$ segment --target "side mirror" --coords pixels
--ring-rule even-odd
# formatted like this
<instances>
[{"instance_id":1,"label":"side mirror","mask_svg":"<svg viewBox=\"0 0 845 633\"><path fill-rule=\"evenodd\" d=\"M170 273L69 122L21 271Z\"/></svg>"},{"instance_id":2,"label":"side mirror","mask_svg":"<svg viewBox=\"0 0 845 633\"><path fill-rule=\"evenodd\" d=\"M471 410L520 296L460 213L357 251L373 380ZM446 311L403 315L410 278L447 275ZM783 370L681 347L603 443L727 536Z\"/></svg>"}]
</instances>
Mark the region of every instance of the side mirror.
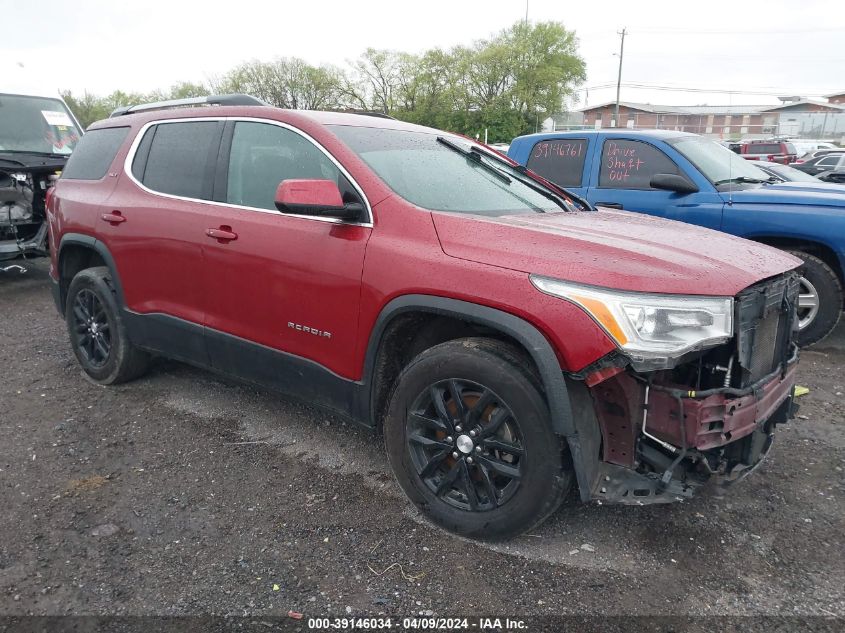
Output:
<instances>
[{"instance_id":1,"label":"side mirror","mask_svg":"<svg viewBox=\"0 0 845 633\"><path fill-rule=\"evenodd\" d=\"M682 176L674 174L667 174L659 173L652 176L650 183L650 187L657 189L667 190L682 194L695 193L699 191L698 187L686 178Z\"/></svg>"},{"instance_id":2,"label":"side mirror","mask_svg":"<svg viewBox=\"0 0 845 633\"><path fill-rule=\"evenodd\" d=\"M359 220L364 209L361 204L355 203L344 204L340 191L336 183L330 180L310 179L289 179L281 182L276 190L275 205L280 212L294 214L334 218L344 220Z\"/></svg>"}]
</instances>

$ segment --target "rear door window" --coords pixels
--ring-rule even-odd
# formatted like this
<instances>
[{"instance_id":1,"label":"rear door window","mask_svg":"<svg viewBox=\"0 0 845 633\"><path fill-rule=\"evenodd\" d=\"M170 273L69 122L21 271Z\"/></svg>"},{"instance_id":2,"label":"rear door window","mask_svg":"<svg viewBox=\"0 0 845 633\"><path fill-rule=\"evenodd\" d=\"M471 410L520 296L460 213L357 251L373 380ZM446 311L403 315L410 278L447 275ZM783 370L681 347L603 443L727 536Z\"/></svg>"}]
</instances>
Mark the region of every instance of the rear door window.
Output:
<instances>
[{"instance_id":1,"label":"rear door window","mask_svg":"<svg viewBox=\"0 0 845 633\"><path fill-rule=\"evenodd\" d=\"M99 180L105 176L119 149L123 143L129 131L130 127L114 127L91 130L81 138L62 172L62 178L78 180Z\"/></svg>"},{"instance_id":2,"label":"rear door window","mask_svg":"<svg viewBox=\"0 0 845 633\"><path fill-rule=\"evenodd\" d=\"M626 189L651 189L650 182L652 177L656 174L682 174L672 159L659 149L652 145L640 141L620 139L609 139L604 142L602 150L601 163L599 174L599 187L603 188Z\"/></svg>"},{"instance_id":3,"label":"rear door window","mask_svg":"<svg viewBox=\"0 0 845 633\"><path fill-rule=\"evenodd\" d=\"M527 163L528 168L550 181L563 187L580 187L582 183L583 171L588 147L587 138L566 138L564 139L548 139L537 142L533 147Z\"/></svg>"},{"instance_id":4,"label":"rear door window","mask_svg":"<svg viewBox=\"0 0 845 633\"><path fill-rule=\"evenodd\" d=\"M216 121L192 121L188 122L159 123L148 130L146 134L150 135L149 150L144 164L133 162L133 174L147 187L156 192L189 198L210 200L212 196L213 175L223 123ZM147 141L146 136L139 147L144 146Z\"/></svg>"}]
</instances>

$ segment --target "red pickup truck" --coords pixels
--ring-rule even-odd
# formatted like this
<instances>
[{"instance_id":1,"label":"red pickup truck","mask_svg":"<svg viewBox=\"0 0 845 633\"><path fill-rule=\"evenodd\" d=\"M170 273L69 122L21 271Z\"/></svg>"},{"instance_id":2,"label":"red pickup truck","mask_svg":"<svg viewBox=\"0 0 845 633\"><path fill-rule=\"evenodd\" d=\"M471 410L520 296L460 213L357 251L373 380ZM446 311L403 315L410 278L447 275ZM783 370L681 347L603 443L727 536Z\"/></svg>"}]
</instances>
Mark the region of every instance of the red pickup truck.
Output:
<instances>
[{"instance_id":1,"label":"red pickup truck","mask_svg":"<svg viewBox=\"0 0 845 633\"><path fill-rule=\"evenodd\" d=\"M399 483L413 502L436 522L460 534L501 539L531 528L556 509L574 483L582 499L643 505L687 498L708 481L734 482L755 468L770 450L775 426L790 419L798 351L794 339L800 260L773 248L691 225L594 207L483 145L456 135L373 115L281 110L261 105L243 94L206 98L207 107L185 108L183 101L127 109L89 127L48 199L53 291L76 357L90 379L108 385L140 377L154 355L163 355L268 387L336 411L384 433L387 454Z\"/></svg>"}]
</instances>

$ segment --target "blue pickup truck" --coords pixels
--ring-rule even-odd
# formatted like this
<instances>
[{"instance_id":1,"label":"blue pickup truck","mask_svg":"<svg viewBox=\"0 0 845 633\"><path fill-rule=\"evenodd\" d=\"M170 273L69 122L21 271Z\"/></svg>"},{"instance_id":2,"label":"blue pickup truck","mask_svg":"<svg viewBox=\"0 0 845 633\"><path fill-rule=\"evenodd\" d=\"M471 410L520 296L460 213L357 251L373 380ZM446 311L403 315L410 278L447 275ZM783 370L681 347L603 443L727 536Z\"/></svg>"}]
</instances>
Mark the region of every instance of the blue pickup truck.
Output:
<instances>
[{"instance_id":1,"label":"blue pickup truck","mask_svg":"<svg viewBox=\"0 0 845 633\"><path fill-rule=\"evenodd\" d=\"M772 183L769 175L721 145L698 135L673 131L606 129L526 135L512 140L507 156L556 184L598 206L639 212L709 227L789 251L805 262L799 301L799 342L805 346L820 340L835 328L843 307L843 285L845 281L845 195L797 183Z\"/></svg>"}]
</instances>

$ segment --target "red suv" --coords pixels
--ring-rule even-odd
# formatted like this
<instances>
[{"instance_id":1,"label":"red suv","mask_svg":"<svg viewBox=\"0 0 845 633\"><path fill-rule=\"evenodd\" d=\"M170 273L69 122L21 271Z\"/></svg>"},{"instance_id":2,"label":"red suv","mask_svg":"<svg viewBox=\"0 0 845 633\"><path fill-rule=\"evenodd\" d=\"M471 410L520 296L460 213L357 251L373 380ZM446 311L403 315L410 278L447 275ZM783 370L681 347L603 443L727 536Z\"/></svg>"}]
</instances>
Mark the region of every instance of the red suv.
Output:
<instances>
[{"instance_id":1,"label":"red suv","mask_svg":"<svg viewBox=\"0 0 845 633\"><path fill-rule=\"evenodd\" d=\"M785 164L790 164L795 162L798 158L796 148L792 143L788 142L773 140L754 140L740 145L740 154L747 160L760 160Z\"/></svg>"},{"instance_id":2,"label":"red suv","mask_svg":"<svg viewBox=\"0 0 845 633\"><path fill-rule=\"evenodd\" d=\"M91 126L71 158L48 201L55 299L81 366L92 380L109 385L140 376L156 354L267 386L338 412L384 432L389 460L404 492L433 520L457 533L501 539L533 527L554 511L574 483L582 500L644 504L685 499L708 480L734 481L752 470L770 449L775 425L790 419L797 350L793 343L800 260L775 249L702 228L637 214L594 208L486 147L459 136L386 118L346 113L291 111L253 105L243 95L208 99L217 107L133 109Z\"/></svg>"}]
</instances>

